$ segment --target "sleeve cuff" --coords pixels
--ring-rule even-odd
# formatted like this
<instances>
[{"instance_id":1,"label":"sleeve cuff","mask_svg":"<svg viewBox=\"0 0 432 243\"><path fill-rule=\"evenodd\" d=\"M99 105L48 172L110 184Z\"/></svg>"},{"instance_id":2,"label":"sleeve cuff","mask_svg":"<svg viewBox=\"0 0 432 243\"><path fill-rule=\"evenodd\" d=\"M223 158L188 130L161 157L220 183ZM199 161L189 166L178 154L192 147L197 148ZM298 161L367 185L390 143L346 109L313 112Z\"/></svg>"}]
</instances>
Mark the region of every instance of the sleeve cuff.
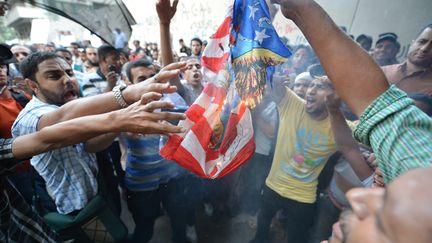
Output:
<instances>
[{"instance_id":1,"label":"sleeve cuff","mask_svg":"<svg viewBox=\"0 0 432 243\"><path fill-rule=\"evenodd\" d=\"M370 147L370 134L374 128L382 122L388 117L398 112L408 106L413 105L413 101L407 97L406 93L397 88L394 84L389 89L378 97L372 104L368 106L359 119L359 123L357 127L354 132L354 137L360 142Z\"/></svg>"}]
</instances>

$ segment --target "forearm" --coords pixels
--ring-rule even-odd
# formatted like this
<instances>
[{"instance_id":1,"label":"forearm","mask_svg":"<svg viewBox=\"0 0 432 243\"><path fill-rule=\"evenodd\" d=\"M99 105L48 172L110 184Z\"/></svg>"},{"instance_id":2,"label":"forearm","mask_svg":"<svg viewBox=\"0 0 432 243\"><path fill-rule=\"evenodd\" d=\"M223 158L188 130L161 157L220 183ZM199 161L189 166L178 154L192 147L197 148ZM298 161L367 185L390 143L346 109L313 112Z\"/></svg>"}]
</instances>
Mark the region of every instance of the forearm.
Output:
<instances>
[{"instance_id":1,"label":"forearm","mask_svg":"<svg viewBox=\"0 0 432 243\"><path fill-rule=\"evenodd\" d=\"M160 37L161 51L162 61L162 65L165 66L174 62L174 58L173 58L171 45L170 38L170 23L160 23Z\"/></svg>"},{"instance_id":2,"label":"forearm","mask_svg":"<svg viewBox=\"0 0 432 243\"><path fill-rule=\"evenodd\" d=\"M62 106L58 109L54 111L44 115L39 122L38 127L39 130L43 128L57 123L66 121L75 118L83 116L91 115L95 115L119 109L121 108L111 92L99 95L90 97L82 98L69 102Z\"/></svg>"},{"instance_id":3,"label":"forearm","mask_svg":"<svg viewBox=\"0 0 432 243\"><path fill-rule=\"evenodd\" d=\"M314 49L330 79L333 83L337 92L353 111L358 116L382 93L388 89L388 84L384 75L380 68L376 65L369 55L356 44L345 34L341 31L322 8L318 4L313 1L307 1L303 2L299 1L291 14L293 20L299 27Z\"/></svg>"},{"instance_id":4,"label":"forearm","mask_svg":"<svg viewBox=\"0 0 432 243\"><path fill-rule=\"evenodd\" d=\"M38 132L18 137L14 141L12 149L15 158L20 159L26 158L54 149L76 144L102 134L112 131L120 131L120 126L118 122L111 122L113 121L112 117L113 113L107 113L105 114L83 117L64 122L54 125L45 127Z\"/></svg>"},{"instance_id":5,"label":"forearm","mask_svg":"<svg viewBox=\"0 0 432 243\"><path fill-rule=\"evenodd\" d=\"M335 141L339 151L345 158L351 166L356 174L360 180L363 180L370 176L373 172L369 167L366 162L359 148L359 146L352 136L352 133L341 111L337 108L329 109L331 124Z\"/></svg>"},{"instance_id":6,"label":"forearm","mask_svg":"<svg viewBox=\"0 0 432 243\"><path fill-rule=\"evenodd\" d=\"M91 153L96 153L108 148L113 142L115 138L116 138L118 134L116 133L106 133L108 134L103 134L93 138L85 142L85 151Z\"/></svg>"},{"instance_id":7,"label":"forearm","mask_svg":"<svg viewBox=\"0 0 432 243\"><path fill-rule=\"evenodd\" d=\"M174 62L174 61L170 39L170 23L160 23L160 37L161 47L162 65L165 66L170 64ZM173 85L177 87L177 91L180 95L184 95L184 90L183 86L180 81L179 77L178 76L173 78L170 81L171 85Z\"/></svg>"}]
</instances>

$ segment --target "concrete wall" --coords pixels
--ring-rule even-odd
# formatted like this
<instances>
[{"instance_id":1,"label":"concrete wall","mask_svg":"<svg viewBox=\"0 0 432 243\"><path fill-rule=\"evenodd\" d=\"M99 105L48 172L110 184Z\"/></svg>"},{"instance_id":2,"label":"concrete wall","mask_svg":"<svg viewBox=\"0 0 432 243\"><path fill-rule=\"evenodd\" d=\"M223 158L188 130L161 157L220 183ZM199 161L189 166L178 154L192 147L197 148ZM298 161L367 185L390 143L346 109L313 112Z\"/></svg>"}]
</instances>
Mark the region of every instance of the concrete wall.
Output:
<instances>
[{"instance_id":1,"label":"concrete wall","mask_svg":"<svg viewBox=\"0 0 432 243\"><path fill-rule=\"evenodd\" d=\"M402 45L401 52L401 57L405 55L410 42L416 35L422 27L428 23L432 23L432 0L317 0L336 22L339 26L346 26L349 32L355 36L364 33L372 36L375 41L379 33L388 32L395 32L399 37ZM230 0L181 0L178 7L178 11L173 21L172 27L174 44L176 45L179 38L184 38L186 42L191 38L197 36L206 39L211 35L222 21L225 15L226 7ZM155 0L124 0L124 1L139 24L135 28L133 38L150 41L158 41L158 20L155 11ZM274 24L280 35L288 37L292 44L304 43L305 39L299 31L297 27L278 13L276 16Z\"/></svg>"},{"instance_id":2,"label":"concrete wall","mask_svg":"<svg viewBox=\"0 0 432 243\"><path fill-rule=\"evenodd\" d=\"M339 26L345 26L350 34L357 36L362 33L370 35L376 40L379 34L385 32L393 32L398 35L402 46L400 56L405 56L409 45L411 41L425 25L432 23L432 0L413 0L409 1L403 0L317 0L318 3L326 10ZM293 44L297 44L304 41L296 26L285 20L279 12L276 17L275 22L279 32L283 35L288 36Z\"/></svg>"}]
</instances>

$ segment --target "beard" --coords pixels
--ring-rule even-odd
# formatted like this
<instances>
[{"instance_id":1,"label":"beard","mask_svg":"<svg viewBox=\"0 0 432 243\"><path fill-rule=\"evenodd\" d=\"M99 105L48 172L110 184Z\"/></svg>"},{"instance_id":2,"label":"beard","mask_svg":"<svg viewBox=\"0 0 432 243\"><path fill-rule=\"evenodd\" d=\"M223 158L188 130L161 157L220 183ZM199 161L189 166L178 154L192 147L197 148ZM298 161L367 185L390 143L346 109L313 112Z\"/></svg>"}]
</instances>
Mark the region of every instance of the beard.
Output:
<instances>
[{"instance_id":1,"label":"beard","mask_svg":"<svg viewBox=\"0 0 432 243\"><path fill-rule=\"evenodd\" d=\"M42 95L47 103L52 104L59 106L61 106L70 101L77 98L79 93L77 89L72 85L68 86L66 89L61 92L55 92L39 87L39 95ZM40 96L37 97L40 98ZM75 98L72 97L75 96Z\"/></svg>"},{"instance_id":2,"label":"beard","mask_svg":"<svg viewBox=\"0 0 432 243\"><path fill-rule=\"evenodd\" d=\"M96 67L100 66L99 65L99 63L97 62L93 62L90 60L88 60L88 62L91 66Z\"/></svg>"}]
</instances>

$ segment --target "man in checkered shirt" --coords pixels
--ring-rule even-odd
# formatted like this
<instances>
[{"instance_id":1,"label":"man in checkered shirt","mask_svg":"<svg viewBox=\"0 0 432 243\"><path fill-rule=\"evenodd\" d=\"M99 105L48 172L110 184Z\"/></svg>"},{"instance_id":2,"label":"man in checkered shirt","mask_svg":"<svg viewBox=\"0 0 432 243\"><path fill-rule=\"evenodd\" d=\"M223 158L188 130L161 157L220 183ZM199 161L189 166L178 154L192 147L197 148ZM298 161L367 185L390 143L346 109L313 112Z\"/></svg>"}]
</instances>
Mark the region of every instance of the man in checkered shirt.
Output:
<instances>
[{"instance_id":1,"label":"man in checkered shirt","mask_svg":"<svg viewBox=\"0 0 432 243\"><path fill-rule=\"evenodd\" d=\"M45 182L48 195L36 184L36 191L42 199L42 206L49 211L57 211L63 214L69 214L81 210L98 192L97 176L98 170L96 158L94 153L104 149L111 144L115 136L114 133L100 136L79 144L54 150L35 156L31 160L32 165ZM35 132L50 124L52 118L47 114L57 109L65 103L78 98L79 90L76 78L71 67L66 61L54 54L41 52L32 54L22 62L21 68L24 78L28 79L31 88L35 94L32 100L18 116L12 128L12 133L14 137Z\"/></svg>"}]
</instances>

